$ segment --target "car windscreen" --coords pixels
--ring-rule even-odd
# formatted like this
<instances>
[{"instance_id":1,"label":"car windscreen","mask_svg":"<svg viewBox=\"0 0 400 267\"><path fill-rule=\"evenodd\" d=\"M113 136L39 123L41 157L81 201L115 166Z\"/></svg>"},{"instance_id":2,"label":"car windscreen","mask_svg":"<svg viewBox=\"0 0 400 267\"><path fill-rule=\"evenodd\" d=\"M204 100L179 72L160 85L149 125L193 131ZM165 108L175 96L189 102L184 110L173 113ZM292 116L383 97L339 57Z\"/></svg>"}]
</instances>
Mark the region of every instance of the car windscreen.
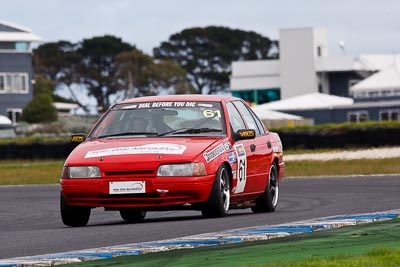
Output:
<instances>
[{"instance_id":1,"label":"car windscreen","mask_svg":"<svg viewBox=\"0 0 400 267\"><path fill-rule=\"evenodd\" d=\"M195 136L210 135L220 136L226 134L224 115L219 102L211 102L183 101L179 102L163 101L158 102L142 102L126 104L119 104L115 106L107 113L90 133L89 138L125 137L136 136L140 137L155 136L180 136L197 135Z\"/></svg>"}]
</instances>

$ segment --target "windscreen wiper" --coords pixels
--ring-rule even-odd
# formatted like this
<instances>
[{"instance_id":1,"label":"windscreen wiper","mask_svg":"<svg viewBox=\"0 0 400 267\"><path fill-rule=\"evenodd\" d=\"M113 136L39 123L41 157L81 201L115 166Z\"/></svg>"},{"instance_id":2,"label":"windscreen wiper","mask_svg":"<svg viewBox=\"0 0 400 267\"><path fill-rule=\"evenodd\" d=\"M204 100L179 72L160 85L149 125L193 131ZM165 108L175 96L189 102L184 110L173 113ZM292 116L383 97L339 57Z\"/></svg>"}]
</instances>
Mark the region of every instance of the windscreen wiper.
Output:
<instances>
[{"instance_id":1,"label":"windscreen wiper","mask_svg":"<svg viewBox=\"0 0 400 267\"><path fill-rule=\"evenodd\" d=\"M181 128L183 129L178 129L164 133L157 135L160 136L164 136L169 134L173 135L180 134L197 134L201 133L218 132L222 132L222 130L221 129L209 128Z\"/></svg>"},{"instance_id":2,"label":"windscreen wiper","mask_svg":"<svg viewBox=\"0 0 400 267\"><path fill-rule=\"evenodd\" d=\"M98 138L106 138L110 137L127 136L144 135L150 135L157 136L158 134L154 132L123 132L121 133L111 134L99 136Z\"/></svg>"}]
</instances>

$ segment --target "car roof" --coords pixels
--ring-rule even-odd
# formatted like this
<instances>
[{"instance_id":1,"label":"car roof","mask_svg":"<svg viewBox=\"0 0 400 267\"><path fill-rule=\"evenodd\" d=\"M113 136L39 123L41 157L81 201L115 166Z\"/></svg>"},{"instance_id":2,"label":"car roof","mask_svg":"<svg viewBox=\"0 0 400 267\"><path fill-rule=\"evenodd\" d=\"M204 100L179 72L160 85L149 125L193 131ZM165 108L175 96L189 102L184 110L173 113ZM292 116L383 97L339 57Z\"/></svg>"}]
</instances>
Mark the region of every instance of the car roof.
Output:
<instances>
[{"instance_id":1,"label":"car roof","mask_svg":"<svg viewBox=\"0 0 400 267\"><path fill-rule=\"evenodd\" d=\"M138 102L147 102L168 101L213 101L222 102L232 100L241 100L238 98L230 96L218 95L208 95L194 94L190 94L188 95L172 95L154 96L140 97L124 100L118 103L119 104L126 104Z\"/></svg>"}]
</instances>

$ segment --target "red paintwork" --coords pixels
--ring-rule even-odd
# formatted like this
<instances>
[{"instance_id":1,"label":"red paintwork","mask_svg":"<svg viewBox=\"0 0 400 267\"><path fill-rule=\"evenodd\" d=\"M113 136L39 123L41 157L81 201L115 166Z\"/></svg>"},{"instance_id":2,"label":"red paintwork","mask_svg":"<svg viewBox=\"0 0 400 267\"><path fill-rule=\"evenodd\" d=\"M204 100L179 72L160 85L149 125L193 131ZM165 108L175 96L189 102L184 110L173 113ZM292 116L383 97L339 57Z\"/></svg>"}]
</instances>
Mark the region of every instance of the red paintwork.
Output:
<instances>
[{"instance_id":1,"label":"red paintwork","mask_svg":"<svg viewBox=\"0 0 400 267\"><path fill-rule=\"evenodd\" d=\"M179 205L205 202L209 197L215 177L215 173L221 164L227 164L232 171L231 180L231 204L247 201L254 201L266 188L270 166L275 160L278 165L279 171L279 180L283 179L285 167L283 160L282 145L278 135L266 130L265 134L249 140L243 140L233 143L230 127L227 127L227 136L223 137L216 136L200 137L166 137L158 138L154 137L142 138L107 138L86 141L77 146L65 161L65 166L99 166L103 178L93 179L61 179L61 190L69 205L112 208L136 207L145 209L154 209ZM90 151L140 145L165 143L183 145L187 147L182 155L155 154L117 155L99 157L83 158ZM203 162L206 167L207 175L195 177L156 177L158 165L165 163L186 163L188 162ZM173 96L144 97L123 101L122 103L170 101L219 101L222 105L227 125L229 125L225 102L241 100L234 97L196 95ZM247 157L247 179L243 193L235 193L237 161L230 163L228 155L234 151L232 147L236 144L243 144L245 148ZM108 195L110 181L146 181L146 194L128 195ZM224 143L229 143L232 149L226 151L207 163L203 154L210 151ZM257 148L255 152L250 151L250 144L255 144ZM165 194L159 193L156 189L169 191ZM266 145L270 142L271 146Z\"/></svg>"}]
</instances>

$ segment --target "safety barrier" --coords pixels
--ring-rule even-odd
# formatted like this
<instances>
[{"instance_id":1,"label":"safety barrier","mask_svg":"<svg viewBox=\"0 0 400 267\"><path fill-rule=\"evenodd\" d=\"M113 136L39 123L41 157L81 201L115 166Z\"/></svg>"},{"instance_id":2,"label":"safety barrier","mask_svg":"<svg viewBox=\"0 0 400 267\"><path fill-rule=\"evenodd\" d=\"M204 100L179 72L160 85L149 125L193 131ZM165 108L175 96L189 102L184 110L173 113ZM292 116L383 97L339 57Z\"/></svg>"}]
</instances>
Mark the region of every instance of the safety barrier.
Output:
<instances>
[{"instance_id":1,"label":"safety barrier","mask_svg":"<svg viewBox=\"0 0 400 267\"><path fill-rule=\"evenodd\" d=\"M278 132L284 146L284 149L297 148L311 149L322 148L333 148L356 147L369 147L392 146L396 146L400 145L400 128L367 127L363 128L355 128L333 129L307 130L286 130Z\"/></svg>"},{"instance_id":2,"label":"safety barrier","mask_svg":"<svg viewBox=\"0 0 400 267\"><path fill-rule=\"evenodd\" d=\"M41 142L39 143L18 143L0 144L0 159L44 159L48 158L55 159L65 159L69 154L77 145L69 142L57 143L47 143Z\"/></svg>"},{"instance_id":3,"label":"safety barrier","mask_svg":"<svg viewBox=\"0 0 400 267\"><path fill-rule=\"evenodd\" d=\"M307 149L326 148L363 147L400 146L400 128L367 127L365 128L325 129L315 130L297 130L299 129L277 131L283 143L284 149L301 148ZM69 142L55 143L49 143L41 142L39 143L32 143L26 144L20 143L0 144L0 159L13 159L17 158L24 159L42 159L46 158L61 159L65 159L77 145Z\"/></svg>"}]
</instances>

